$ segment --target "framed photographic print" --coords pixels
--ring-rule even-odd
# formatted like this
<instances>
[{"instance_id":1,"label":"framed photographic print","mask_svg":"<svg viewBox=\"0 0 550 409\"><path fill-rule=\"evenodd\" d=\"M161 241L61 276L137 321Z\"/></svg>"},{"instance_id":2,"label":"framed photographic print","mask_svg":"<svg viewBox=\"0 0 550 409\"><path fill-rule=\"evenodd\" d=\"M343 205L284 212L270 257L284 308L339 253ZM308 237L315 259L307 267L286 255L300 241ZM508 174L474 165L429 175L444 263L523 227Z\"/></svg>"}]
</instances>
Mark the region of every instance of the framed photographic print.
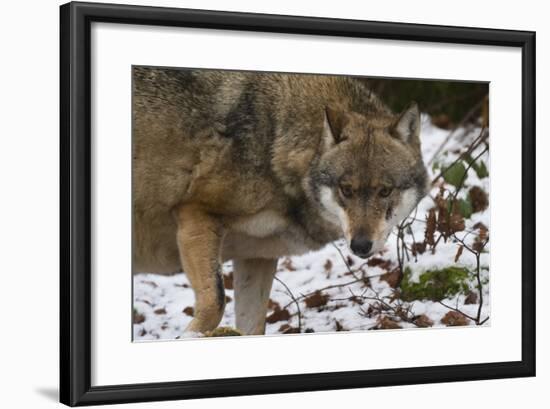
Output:
<instances>
[{"instance_id":1,"label":"framed photographic print","mask_svg":"<svg viewBox=\"0 0 550 409\"><path fill-rule=\"evenodd\" d=\"M535 374L535 41L533 32L89 3L71 3L61 6L61 326L61 401L68 406L530 376Z\"/></svg>"}]
</instances>

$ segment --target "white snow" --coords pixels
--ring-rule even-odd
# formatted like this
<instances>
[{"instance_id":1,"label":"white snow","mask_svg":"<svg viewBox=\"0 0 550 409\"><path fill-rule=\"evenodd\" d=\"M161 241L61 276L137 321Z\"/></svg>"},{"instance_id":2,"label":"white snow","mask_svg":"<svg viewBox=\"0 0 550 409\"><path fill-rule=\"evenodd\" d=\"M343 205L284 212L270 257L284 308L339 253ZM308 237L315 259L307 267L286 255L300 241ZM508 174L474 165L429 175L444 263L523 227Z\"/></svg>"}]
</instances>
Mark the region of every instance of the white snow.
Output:
<instances>
[{"instance_id":1,"label":"white snow","mask_svg":"<svg viewBox=\"0 0 550 409\"><path fill-rule=\"evenodd\" d=\"M400 302L389 299L394 291L380 276L398 266L396 244L396 234L391 234L383 252L375 257L389 261L389 267L365 266L351 275L344 259L352 261L351 270L356 271L365 261L352 255L343 240L328 245L323 249L300 256L280 259L270 299L280 307L289 311L290 319L266 324L266 334L280 334L286 329L297 328L301 316L301 332L321 332L341 330L355 331L374 329L382 316L374 311L369 317L364 314L375 301L369 298L377 297L395 308ZM192 317L183 311L194 305L194 294L184 273L171 276L144 273L134 275L134 322L133 329L134 341L180 338ZM435 254L429 251L405 261L405 266L410 268L416 281L423 271L452 266L465 267L472 271L476 268L476 257L465 249L456 264L454 260L459 245L450 239L438 244ZM464 149L479 135L480 128L468 132L456 131L436 160L442 166L451 164ZM423 155L426 161L430 159L450 132L434 127L427 116L423 115L421 136ZM420 203L414 215L416 220L411 225L412 234L405 234L407 244L423 241L426 216L438 191L437 186ZM404 303L404 307L409 306L411 316L425 314L433 323L433 327L445 326L440 319L451 310L438 302L418 300L410 303ZM490 315L489 270L489 245L480 258L482 268L483 291L482 320ZM489 208L466 219L466 230L456 234L470 244L476 234L468 233L478 221L490 228ZM464 199L470 186L480 186L485 192L490 193L489 177L479 179L472 168L468 173L465 185L458 197ZM442 301L448 306L455 308L475 318L479 304L464 304L465 294ZM303 296L329 286L334 286L321 292L329 296L325 306L307 308ZM227 304L221 326L234 327L234 295L232 289L226 289ZM230 275L233 265L229 262L223 266L224 275ZM428 169L431 179L440 172L429 164ZM411 328L416 326L409 322L399 321L398 325L403 328ZM350 299L353 295L366 297L361 304ZM489 169L489 154L485 153L482 158ZM292 298L299 298L300 315ZM363 274L369 278L369 288L361 278ZM470 287L474 292L476 283L472 276ZM473 158L482 151L481 147L471 154ZM293 292L291 298L281 281ZM452 192L454 187L446 185ZM476 325L471 320L468 325Z\"/></svg>"}]
</instances>

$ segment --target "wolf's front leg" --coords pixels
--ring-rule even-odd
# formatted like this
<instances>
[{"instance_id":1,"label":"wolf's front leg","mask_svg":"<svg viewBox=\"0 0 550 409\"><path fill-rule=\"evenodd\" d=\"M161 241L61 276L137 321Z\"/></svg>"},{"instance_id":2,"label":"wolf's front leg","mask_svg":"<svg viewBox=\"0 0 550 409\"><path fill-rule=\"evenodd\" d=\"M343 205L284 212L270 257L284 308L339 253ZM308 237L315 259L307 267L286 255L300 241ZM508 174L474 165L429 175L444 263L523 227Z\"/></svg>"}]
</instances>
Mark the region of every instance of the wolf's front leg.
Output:
<instances>
[{"instance_id":1,"label":"wolf's front leg","mask_svg":"<svg viewBox=\"0 0 550 409\"><path fill-rule=\"evenodd\" d=\"M234 267L235 309L236 319L236 326L243 334L250 335L260 335L265 333L265 321L267 309L267 305L277 265L277 259L237 259L233 261Z\"/></svg>"},{"instance_id":2,"label":"wolf's front leg","mask_svg":"<svg viewBox=\"0 0 550 409\"><path fill-rule=\"evenodd\" d=\"M196 332L203 333L217 327L223 315L225 306L225 294L221 270L220 247L223 232L221 224L217 218L210 215L194 205L184 205L176 210L176 218L178 227L177 234L177 241L183 269L190 282L195 294L194 318L186 328L186 332Z\"/></svg>"}]
</instances>

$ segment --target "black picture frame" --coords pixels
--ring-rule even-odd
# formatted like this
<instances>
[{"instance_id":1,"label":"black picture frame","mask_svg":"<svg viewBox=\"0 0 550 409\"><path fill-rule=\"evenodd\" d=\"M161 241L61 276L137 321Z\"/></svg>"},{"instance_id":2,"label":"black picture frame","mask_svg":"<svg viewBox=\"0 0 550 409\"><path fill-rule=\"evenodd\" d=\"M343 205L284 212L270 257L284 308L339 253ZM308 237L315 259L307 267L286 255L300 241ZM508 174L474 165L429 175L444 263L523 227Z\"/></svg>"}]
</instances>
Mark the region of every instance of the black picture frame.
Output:
<instances>
[{"instance_id":1,"label":"black picture frame","mask_svg":"<svg viewBox=\"0 0 550 409\"><path fill-rule=\"evenodd\" d=\"M60 221L60 401L70 406L159 400L196 398L336 389L534 376L535 372L535 32L334 19L121 5L72 2L60 7ZM390 369L190 381L99 386L91 386L91 130L90 47L92 22L219 29L240 31L322 35L444 43L487 45L499 47L520 47L522 54L522 333L522 361Z\"/></svg>"}]
</instances>

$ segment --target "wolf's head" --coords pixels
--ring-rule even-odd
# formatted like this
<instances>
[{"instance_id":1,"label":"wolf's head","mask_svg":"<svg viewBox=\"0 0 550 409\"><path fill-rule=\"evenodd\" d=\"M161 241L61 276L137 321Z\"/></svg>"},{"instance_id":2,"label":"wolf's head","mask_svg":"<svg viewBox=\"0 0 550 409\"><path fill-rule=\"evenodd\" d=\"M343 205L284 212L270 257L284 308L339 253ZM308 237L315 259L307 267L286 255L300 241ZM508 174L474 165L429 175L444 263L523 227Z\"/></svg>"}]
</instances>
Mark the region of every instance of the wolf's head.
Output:
<instances>
[{"instance_id":1,"label":"wolf's head","mask_svg":"<svg viewBox=\"0 0 550 409\"><path fill-rule=\"evenodd\" d=\"M346 111L333 107L326 107L324 130L324 147L322 156L311 172L309 180L310 193L321 208L320 213L325 220L340 227L352 251L358 256L365 258L381 250L392 229L413 210L420 200L427 192L427 172L421 156L419 135L420 127L420 116L417 104L413 103L399 115L379 114L365 115Z\"/></svg>"}]
</instances>

